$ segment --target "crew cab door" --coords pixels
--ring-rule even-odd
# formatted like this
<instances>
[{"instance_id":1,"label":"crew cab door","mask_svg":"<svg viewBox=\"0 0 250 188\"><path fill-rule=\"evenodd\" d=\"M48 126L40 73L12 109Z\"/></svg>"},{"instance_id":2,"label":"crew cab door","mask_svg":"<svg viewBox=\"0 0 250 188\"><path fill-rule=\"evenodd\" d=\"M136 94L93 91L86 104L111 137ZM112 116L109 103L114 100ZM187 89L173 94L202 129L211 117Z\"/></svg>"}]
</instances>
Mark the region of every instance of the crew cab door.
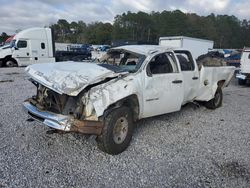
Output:
<instances>
[{"instance_id":1,"label":"crew cab door","mask_svg":"<svg viewBox=\"0 0 250 188\"><path fill-rule=\"evenodd\" d=\"M143 110L143 117L148 117L163 114L180 110L183 99L183 82L181 73L179 71L177 63L173 52L167 52L165 53L161 53L154 56L146 66L144 74L145 74L145 78L143 96L143 103L144 101Z\"/></svg>"},{"instance_id":2,"label":"crew cab door","mask_svg":"<svg viewBox=\"0 0 250 188\"><path fill-rule=\"evenodd\" d=\"M199 86L199 71L197 65L190 52L185 50L177 50L175 51L174 51L179 61L180 66L183 77L184 96L183 104L193 100L197 95L198 88Z\"/></svg>"}]
</instances>

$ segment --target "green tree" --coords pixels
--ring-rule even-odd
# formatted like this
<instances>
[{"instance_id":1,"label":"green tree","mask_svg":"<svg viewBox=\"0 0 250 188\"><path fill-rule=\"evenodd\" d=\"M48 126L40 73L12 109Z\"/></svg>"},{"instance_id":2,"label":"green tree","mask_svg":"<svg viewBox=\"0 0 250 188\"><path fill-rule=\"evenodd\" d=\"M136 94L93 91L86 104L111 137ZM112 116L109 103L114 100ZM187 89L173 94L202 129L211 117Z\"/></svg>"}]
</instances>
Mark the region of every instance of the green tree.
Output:
<instances>
[{"instance_id":1,"label":"green tree","mask_svg":"<svg viewBox=\"0 0 250 188\"><path fill-rule=\"evenodd\" d=\"M10 36L7 35L7 33L3 32L2 33L0 36L0 44L6 41L6 39L10 37Z\"/></svg>"},{"instance_id":2,"label":"green tree","mask_svg":"<svg viewBox=\"0 0 250 188\"><path fill-rule=\"evenodd\" d=\"M73 22L69 23L66 19L59 19L57 23L50 26L54 29L56 42L84 43L97 44L109 44L113 40L119 40L136 41L142 43L158 43L159 37L164 36L175 36L182 35L192 37L202 38L212 40L215 42L215 48L241 48L245 46L250 46L250 21L246 20L241 21L234 16L222 15L217 15L211 14L207 16L200 16L194 13L184 13L180 10L170 11L166 11L159 12L153 12L149 13L141 12L134 13L128 12L116 16L113 25L109 23L96 22L89 24L84 23L83 21Z\"/></svg>"}]
</instances>

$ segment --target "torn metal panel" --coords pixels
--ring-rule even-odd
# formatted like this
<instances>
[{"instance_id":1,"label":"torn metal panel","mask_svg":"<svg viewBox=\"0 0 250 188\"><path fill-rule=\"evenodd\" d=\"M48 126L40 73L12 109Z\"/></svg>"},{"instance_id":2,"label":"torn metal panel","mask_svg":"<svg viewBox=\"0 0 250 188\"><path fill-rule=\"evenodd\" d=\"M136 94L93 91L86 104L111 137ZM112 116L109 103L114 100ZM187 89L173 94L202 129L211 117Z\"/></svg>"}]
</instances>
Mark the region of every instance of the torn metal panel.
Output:
<instances>
[{"instance_id":1,"label":"torn metal panel","mask_svg":"<svg viewBox=\"0 0 250 188\"><path fill-rule=\"evenodd\" d=\"M89 92L86 92L82 98L81 97L82 102L84 105L84 111L83 113L85 114L83 114L86 120L98 121L98 117L96 113L96 111L94 107L92 102L90 100Z\"/></svg>"},{"instance_id":2,"label":"torn metal panel","mask_svg":"<svg viewBox=\"0 0 250 188\"><path fill-rule=\"evenodd\" d=\"M118 101L131 95L136 95L141 105L142 103L142 97L141 92L143 92L141 87L140 76L131 75L123 78L118 78L107 83L102 84L94 87L89 91L90 100L92 103L95 109L96 113L98 117L103 115L104 111L112 104L113 104Z\"/></svg>"}]
</instances>

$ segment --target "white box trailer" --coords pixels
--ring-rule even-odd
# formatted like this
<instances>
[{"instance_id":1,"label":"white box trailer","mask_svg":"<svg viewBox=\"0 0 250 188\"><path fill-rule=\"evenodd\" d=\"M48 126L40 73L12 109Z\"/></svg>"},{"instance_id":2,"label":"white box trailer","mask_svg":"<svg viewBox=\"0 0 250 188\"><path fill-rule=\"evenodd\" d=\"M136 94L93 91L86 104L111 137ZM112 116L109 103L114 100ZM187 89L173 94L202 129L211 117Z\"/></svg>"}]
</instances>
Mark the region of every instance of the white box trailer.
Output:
<instances>
[{"instance_id":1,"label":"white box trailer","mask_svg":"<svg viewBox=\"0 0 250 188\"><path fill-rule=\"evenodd\" d=\"M188 37L182 36L173 36L169 37L160 37L159 41L159 45L164 46L178 48L183 48L188 50L191 51L195 59L196 59L201 55L208 53L209 50L213 49L214 41Z\"/></svg>"}]
</instances>

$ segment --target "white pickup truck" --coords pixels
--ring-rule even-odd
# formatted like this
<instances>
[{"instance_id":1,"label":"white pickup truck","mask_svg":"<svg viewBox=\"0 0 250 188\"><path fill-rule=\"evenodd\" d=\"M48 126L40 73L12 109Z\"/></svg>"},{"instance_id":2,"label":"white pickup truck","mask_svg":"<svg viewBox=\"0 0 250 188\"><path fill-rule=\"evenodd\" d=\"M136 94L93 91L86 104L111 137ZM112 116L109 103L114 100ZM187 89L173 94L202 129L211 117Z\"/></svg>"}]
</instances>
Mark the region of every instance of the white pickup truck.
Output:
<instances>
[{"instance_id":1,"label":"white pickup truck","mask_svg":"<svg viewBox=\"0 0 250 188\"><path fill-rule=\"evenodd\" d=\"M28 66L25 70L29 76L32 83L37 87L37 94L23 103L25 111L33 118L58 131L75 132L97 135L96 139L99 147L101 150L110 154L119 154L127 148L131 140L135 122L140 119L172 112L179 111L184 104L195 101L203 101L206 107L213 109L221 106L222 102L222 89L228 85L234 73L234 67L203 67L199 68L189 51L181 49L169 49L165 47L155 46L124 46L111 49L103 59L98 63L83 63L83 62L36 64Z\"/></svg>"}]
</instances>

